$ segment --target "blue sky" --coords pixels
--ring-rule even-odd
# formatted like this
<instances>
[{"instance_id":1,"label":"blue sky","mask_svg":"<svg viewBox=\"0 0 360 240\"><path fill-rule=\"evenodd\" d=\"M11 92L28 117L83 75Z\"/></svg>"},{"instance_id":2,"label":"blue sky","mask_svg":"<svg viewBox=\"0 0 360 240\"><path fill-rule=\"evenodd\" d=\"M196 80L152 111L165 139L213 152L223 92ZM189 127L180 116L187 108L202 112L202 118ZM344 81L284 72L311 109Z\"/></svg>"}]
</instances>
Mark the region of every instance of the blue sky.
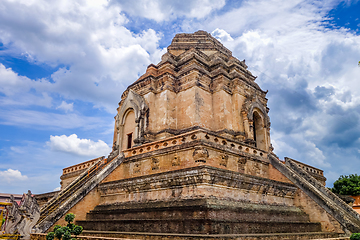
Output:
<instances>
[{"instance_id":1,"label":"blue sky","mask_svg":"<svg viewBox=\"0 0 360 240\"><path fill-rule=\"evenodd\" d=\"M360 0L346 1L259 0L249 1L204 0L160 1L146 0L132 1L128 0L92 1L61 0L57 1L39 0L2 0L0 7L0 192L13 193L23 193L29 189L36 193L49 192L59 187L62 168L109 153L112 140L114 119L117 105L125 88L143 74L150 63L157 64L176 33L204 30L209 32L223 43L240 60L245 59L250 71L258 77L257 82L268 94L271 123L271 137L275 153L281 158L290 157L324 170L330 187L339 176L360 172L360 68L357 64L360 59Z\"/></svg>"}]
</instances>

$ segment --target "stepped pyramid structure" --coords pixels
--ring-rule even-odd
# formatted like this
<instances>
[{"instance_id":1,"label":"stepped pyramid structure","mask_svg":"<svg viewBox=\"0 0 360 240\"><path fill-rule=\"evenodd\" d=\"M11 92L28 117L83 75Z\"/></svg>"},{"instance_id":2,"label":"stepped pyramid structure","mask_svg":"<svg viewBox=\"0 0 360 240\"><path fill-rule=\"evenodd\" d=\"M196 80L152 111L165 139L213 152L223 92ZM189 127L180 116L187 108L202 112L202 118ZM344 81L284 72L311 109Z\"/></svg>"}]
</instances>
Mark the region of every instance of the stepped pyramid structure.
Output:
<instances>
[{"instance_id":1,"label":"stepped pyramid structure","mask_svg":"<svg viewBox=\"0 0 360 240\"><path fill-rule=\"evenodd\" d=\"M69 212L76 213L77 224L83 226L87 235L134 237L138 239L160 239L165 236L169 239L254 239L300 239L327 238L360 231L360 216L341 200L326 189L323 171L289 158L281 162L273 152L270 140L270 122L265 91L260 88L244 62L233 57L231 52L207 32L199 31L192 34L177 34L159 64L148 66L146 73L126 89L122 95L115 121L113 149L108 158L99 158L64 169L62 177L62 191L42 207L40 219L36 227L38 232L46 232L55 224L64 224L63 216Z\"/></svg>"}]
</instances>

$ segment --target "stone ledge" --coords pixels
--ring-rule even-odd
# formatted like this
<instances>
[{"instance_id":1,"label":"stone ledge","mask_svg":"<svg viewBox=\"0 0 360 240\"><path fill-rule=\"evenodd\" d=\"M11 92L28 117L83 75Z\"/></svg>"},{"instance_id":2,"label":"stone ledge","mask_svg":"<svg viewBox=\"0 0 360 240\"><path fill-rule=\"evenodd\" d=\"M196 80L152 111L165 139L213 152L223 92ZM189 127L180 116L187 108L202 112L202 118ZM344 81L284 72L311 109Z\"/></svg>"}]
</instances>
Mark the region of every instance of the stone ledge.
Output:
<instances>
[{"instance_id":1,"label":"stone ledge","mask_svg":"<svg viewBox=\"0 0 360 240\"><path fill-rule=\"evenodd\" d=\"M318 239L316 240L325 239L336 239L347 240L350 238L336 238L340 235L337 233L311 232L301 233L288 233L266 234L180 234L158 233L127 232L121 232L99 231L84 231L82 236L89 235L98 235L116 237L129 237L144 240L203 240L228 240L232 239L237 240L297 240Z\"/></svg>"},{"instance_id":2,"label":"stone ledge","mask_svg":"<svg viewBox=\"0 0 360 240\"><path fill-rule=\"evenodd\" d=\"M351 238L347 237L341 237L337 238L329 238L323 239L325 238L319 239L313 239L316 240L348 240Z\"/></svg>"},{"instance_id":3,"label":"stone ledge","mask_svg":"<svg viewBox=\"0 0 360 240\"><path fill-rule=\"evenodd\" d=\"M82 236L81 234L81 239L84 240L115 240L119 239L124 240L139 240L141 239L127 238L115 238L109 237L91 236ZM46 240L46 233L34 233L36 234L31 234L31 240Z\"/></svg>"},{"instance_id":4,"label":"stone ledge","mask_svg":"<svg viewBox=\"0 0 360 240\"><path fill-rule=\"evenodd\" d=\"M277 205L273 205L257 203L234 201L227 200L215 198L207 198L205 199L187 199L167 201L131 202L108 204L99 205L95 207L96 208L90 212L103 211L130 211L134 209L153 209L153 210L165 208L193 207L199 208L199 206L203 206L207 208L224 209L229 209L233 211L240 208L244 211L275 211L282 212L295 213L299 214L303 212L298 208L294 206Z\"/></svg>"},{"instance_id":5,"label":"stone ledge","mask_svg":"<svg viewBox=\"0 0 360 240\"><path fill-rule=\"evenodd\" d=\"M200 166L149 175L103 183L101 183L98 187L102 195L119 192L147 191L159 188L172 188L191 185L208 184L215 184L236 189L242 189L256 192L260 194L271 195L282 197L293 198L294 194L297 189L293 184L281 182L261 177L244 174L237 172L226 170L204 165ZM108 190L113 189L112 192Z\"/></svg>"},{"instance_id":6,"label":"stone ledge","mask_svg":"<svg viewBox=\"0 0 360 240\"><path fill-rule=\"evenodd\" d=\"M220 235L200 234L174 234L152 233L147 233L135 232L137 233L122 232L84 231L82 235L80 235L81 239L86 240L115 240L119 239L124 240L181 240L185 239L188 240L204 240L202 239L211 240L228 240L232 239L239 240L296 240L302 239L303 240L309 239L320 240L349 240L349 237L341 237L333 238L331 236L338 235L335 233L298 233L290 234L292 233L269 234L224 234ZM46 234L38 233L36 234L31 234L31 240L46 240ZM312 237L325 237L324 235L330 236L332 238L314 238ZM104 235L102 236L89 236L91 235Z\"/></svg>"},{"instance_id":7,"label":"stone ledge","mask_svg":"<svg viewBox=\"0 0 360 240\"><path fill-rule=\"evenodd\" d=\"M177 150L183 148L182 146L187 147L201 143L207 146L213 147L221 150L225 150L234 154L252 157L252 158L262 160L260 161L269 162L267 157L268 153L262 150L252 146L246 144L238 140L231 139L221 136L214 132L204 129L199 129L184 133L179 135L154 142L147 143L142 145L131 148L123 151L126 161L132 160L135 156L144 157L148 156L150 152L155 152L153 153L161 152L160 150L167 152L172 150L175 146Z\"/></svg>"},{"instance_id":8,"label":"stone ledge","mask_svg":"<svg viewBox=\"0 0 360 240\"><path fill-rule=\"evenodd\" d=\"M206 206L202 205L174 207L159 206L156 208L149 208L149 206L136 208L131 206L126 209L122 208L122 206L118 209L115 208L116 206L107 209L101 208L97 208L89 213L87 215L87 221L92 222L109 220L109 224L112 220L120 221L187 221L188 218L191 221L202 221L208 220L214 223L217 222L248 223L265 222L282 224L289 223L308 223L309 219L308 215L300 210L290 207L276 207L269 205L258 208L252 209L247 206L236 206L234 203L234 206Z\"/></svg>"}]
</instances>

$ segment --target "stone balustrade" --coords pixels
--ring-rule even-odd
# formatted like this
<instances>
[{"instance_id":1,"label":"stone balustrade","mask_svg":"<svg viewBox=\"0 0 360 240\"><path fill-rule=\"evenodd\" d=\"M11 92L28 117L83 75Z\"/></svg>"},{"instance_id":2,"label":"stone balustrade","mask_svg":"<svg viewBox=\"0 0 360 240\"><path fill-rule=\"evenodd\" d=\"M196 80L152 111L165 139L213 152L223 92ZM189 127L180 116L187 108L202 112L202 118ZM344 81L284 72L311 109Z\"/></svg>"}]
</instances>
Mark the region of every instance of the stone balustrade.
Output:
<instances>
[{"instance_id":1,"label":"stone balustrade","mask_svg":"<svg viewBox=\"0 0 360 240\"><path fill-rule=\"evenodd\" d=\"M67 174L81 170L84 170L93 165L100 159L103 157L99 157L85 162L68 167L63 169L63 175Z\"/></svg>"},{"instance_id":2,"label":"stone balustrade","mask_svg":"<svg viewBox=\"0 0 360 240\"><path fill-rule=\"evenodd\" d=\"M267 158L267 152L264 151L252 146L242 143L238 141L231 140L227 138L221 137L215 134L210 133L204 130L196 130L190 132L161 140L145 144L128 149L123 151L125 158L134 156L154 151L161 149L172 147L178 145L195 141L199 141L205 143L209 143L212 145L218 146L222 148L227 148L227 150L233 151L237 153L244 153L251 156L258 157L265 159Z\"/></svg>"},{"instance_id":3,"label":"stone balustrade","mask_svg":"<svg viewBox=\"0 0 360 240\"><path fill-rule=\"evenodd\" d=\"M300 162L293 159L290 160L294 162L298 165L298 166L309 173L313 175L313 174L317 175L324 176L323 171L323 170L316 168ZM285 160L287 159L286 157ZM288 159L290 159L289 157Z\"/></svg>"}]
</instances>

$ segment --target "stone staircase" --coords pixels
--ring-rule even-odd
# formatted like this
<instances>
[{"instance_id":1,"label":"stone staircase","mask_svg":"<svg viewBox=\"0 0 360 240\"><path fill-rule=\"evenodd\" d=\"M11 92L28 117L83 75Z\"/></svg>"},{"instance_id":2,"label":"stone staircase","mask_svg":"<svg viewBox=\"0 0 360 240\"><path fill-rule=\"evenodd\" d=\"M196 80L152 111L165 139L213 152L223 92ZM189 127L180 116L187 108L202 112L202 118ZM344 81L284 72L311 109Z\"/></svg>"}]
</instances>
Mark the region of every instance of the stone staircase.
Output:
<instances>
[{"instance_id":1,"label":"stone staircase","mask_svg":"<svg viewBox=\"0 0 360 240\"><path fill-rule=\"evenodd\" d=\"M44 205L40 211L40 217L37 223L34 228L36 232L41 233L45 232L57 221L62 217L77 203L82 199L95 187L118 166L124 161L124 157L120 155L110 160L106 159L103 157L97 161L94 165L91 166L66 187L55 196L45 205Z\"/></svg>"},{"instance_id":2,"label":"stone staircase","mask_svg":"<svg viewBox=\"0 0 360 240\"><path fill-rule=\"evenodd\" d=\"M285 158L285 164L272 155L269 155L270 163L310 197L312 199L318 204L328 213L336 219L341 225L346 233L355 232L360 232L360 215L342 200L321 184L313 177L305 171L289 158Z\"/></svg>"}]
</instances>

